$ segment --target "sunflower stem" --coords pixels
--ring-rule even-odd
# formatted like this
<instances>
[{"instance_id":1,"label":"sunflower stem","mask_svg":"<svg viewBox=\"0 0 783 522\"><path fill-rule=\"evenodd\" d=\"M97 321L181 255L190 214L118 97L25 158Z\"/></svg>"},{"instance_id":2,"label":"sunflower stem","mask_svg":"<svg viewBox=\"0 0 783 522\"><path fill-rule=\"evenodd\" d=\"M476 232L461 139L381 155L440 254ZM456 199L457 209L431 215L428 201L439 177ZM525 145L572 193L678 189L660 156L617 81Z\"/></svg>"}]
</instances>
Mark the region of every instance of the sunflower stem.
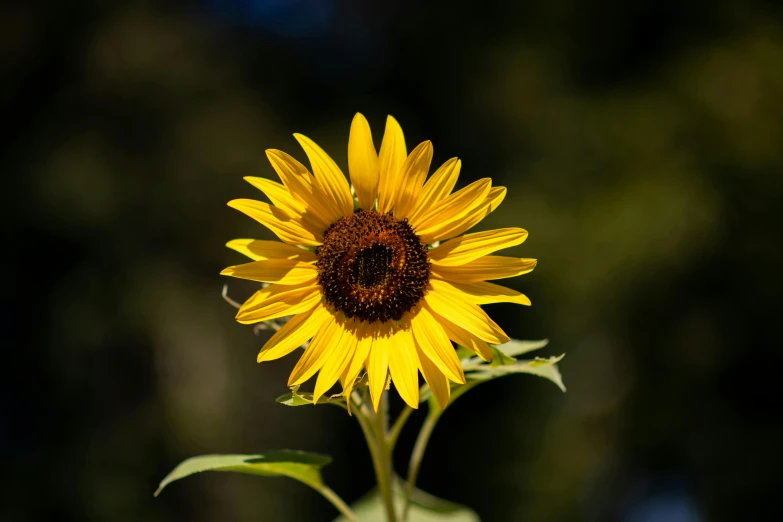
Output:
<instances>
[{"instance_id":1,"label":"sunflower stem","mask_svg":"<svg viewBox=\"0 0 783 522\"><path fill-rule=\"evenodd\" d=\"M371 410L367 408L366 401L365 403L356 391L352 395L352 399L354 399L354 416L359 423L364 435L373 461L374 467L376 466L376 455L377 453L375 439L373 429L370 423Z\"/></svg>"},{"instance_id":2,"label":"sunflower stem","mask_svg":"<svg viewBox=\"0 0 783 522\"><path fill-rule=\"evenodd\" d=\"M386 436L385 415L386 402L381 400L381 409L377 413L373 409L371 400L365 389L365 393L361 395L357 392L353 393L351 398L354 404L354 416L359 423L365 437L373 464L379 491L382 497L389 522L397 522L393 501L391 479L392 475L391 462L391 449L388 444Z\"/></svg>"},{"instance_id":3,"label":"sunflower stem","mask_svg":"<svg viewBox=\"0 0 783 522\"><path fill-rule=\"evenodd\" d=\"M403 509L402 518L403 521L407 520L407 517L413 495L415 491L415 485L421 465L425 450L434 428L438 421L444 410L430 403L430 408L427 416L417 438L410 460L407 480L405 505Z\"/></svg>"},{"instance_id":4,"label":"sunflower stem","mask_svg":"<svg viewBox=\"0 0 783 522\"><path fill-rule=\"evenodd\" d=\"M391 458L392 452L387 437L388 393L384 392L380 402L378 411L373 414L373 421L372 425L375 442L375 453L374 462L379 491L383 500L388 522L397 522L397 519L394 502L394 495L392 483L392 463Z\"/></svg>"}]
</instances>

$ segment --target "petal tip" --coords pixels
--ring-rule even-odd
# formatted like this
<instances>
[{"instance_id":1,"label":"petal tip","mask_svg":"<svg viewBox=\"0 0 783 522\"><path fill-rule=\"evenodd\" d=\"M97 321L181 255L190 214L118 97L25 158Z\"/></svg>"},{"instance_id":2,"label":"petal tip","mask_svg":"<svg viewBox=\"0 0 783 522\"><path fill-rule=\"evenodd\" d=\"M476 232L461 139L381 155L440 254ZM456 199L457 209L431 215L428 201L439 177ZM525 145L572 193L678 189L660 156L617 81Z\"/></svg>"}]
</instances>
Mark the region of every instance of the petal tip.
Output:
<instances>
[{"instance_id":1,"label":"petal tip","mask_svg":"<svg viewBox=\"0 0 783 522\"><path fill-rule=\"evenodd\" d=\"M419 405L418 401L414 401L410 400L401 394L400 395L401 397L406 404L411 408L417 410L419 406Z\"/></svg>"},{"instance_id":2,"label":"petal tip","mask_svg":"<svg viewBox=\"0 0 783 522\"><path fill-rule=\"evenodd\" d=\"M227 206L241 211L241 208L246 204L244 203L248 200L242 199L235 199L228 202L227 201Z\"/></svg>"},{"instance_id":3,"label":"petal tip","mask_svg":"<svg viewBox=\"0 0 783 522\"><path fill-rule=\"evenodd\" d=\"M300 133L294 133L293 135L296 140L303 146L311 141L308 137Z\"/></svg>"},{"instance_id":4,"label":"petal tip","mask_svg":"<svg viewBox=\"0 0 783 522\"><path fill-rule=\"evenodd\" d=\"M275 162L283 157L283 152L277 149L266 149L265 152L266 155L268 160L274 165Z\"/></svg>"}]
</instances>

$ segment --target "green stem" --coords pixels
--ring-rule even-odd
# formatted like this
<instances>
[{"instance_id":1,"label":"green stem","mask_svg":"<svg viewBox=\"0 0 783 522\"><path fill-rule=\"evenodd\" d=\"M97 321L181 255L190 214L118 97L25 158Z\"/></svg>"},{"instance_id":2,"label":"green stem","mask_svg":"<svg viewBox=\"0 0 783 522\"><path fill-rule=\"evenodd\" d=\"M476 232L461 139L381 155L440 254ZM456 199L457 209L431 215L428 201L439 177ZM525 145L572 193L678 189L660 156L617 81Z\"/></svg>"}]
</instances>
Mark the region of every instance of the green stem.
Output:
<instances>
[{"instance_id":1,"label":"green stem","mask_svg":"<svg viewBox=\"0 0 783 522\"><path fill-rule=\"evenodd\" d=\"M356 418L359 423L364 435L372 458L374 462L376 452L374 436L370 422L370 412L367 408L358 392L353 392L352 396L354 417Z\"/></svg>"},{"instance_id":2,"label":"green stem","mask_svg":"<svg viewBox=\"0 0 783 522\"><path fill-rule=\"evenodd\" d=\"M387 397L385 391L377 414L373 409L369 395L365 392L362 396L357 391L352 394L354 416L359 423L365 437L373 464L379 492L383 500L387 516L388 522L397 522L393 498L392 483L391 448L387 441L386 429Z\"/></svg>"},{"instance_id":3,"label":"green stem","mask_svg":"<svg viewBox=\"0 0 783 522\"><path fill-rule=\"evenodd\" d=\"M425 450L433 430L444 410L441 409L431 403L427 416L418 436L411 456L407 478L405 506L403 510L403 521L406 520L415 488L415 485Z\"/></svg>"},{"instance_id":4,"label":"green stem","mask_svg":"<svg viewBox=\"0 0 783 522\"><path fill-rule=\"evenodd\" d=\"M379 409L374 415L373 423L377 455L377 462L376 473L378 484L378 488L383 500L388 522L397 522L394 501L394 493L392 487L392 477L391 448L388 443L387 434L388 393L384 392L381 398Z\"/></svg>"},{"instance_id":5,"label":"green stem","mask_svg":"<svg viewBox=\"0 0 783 522\"><path fill-rule=\"evenodd\" d=\"M360 522L356 515L346 503L330 488L327 486L323 485L316 490L322 495L344 515L346 519L352 522Z\"/></svg>"}]
</instances>

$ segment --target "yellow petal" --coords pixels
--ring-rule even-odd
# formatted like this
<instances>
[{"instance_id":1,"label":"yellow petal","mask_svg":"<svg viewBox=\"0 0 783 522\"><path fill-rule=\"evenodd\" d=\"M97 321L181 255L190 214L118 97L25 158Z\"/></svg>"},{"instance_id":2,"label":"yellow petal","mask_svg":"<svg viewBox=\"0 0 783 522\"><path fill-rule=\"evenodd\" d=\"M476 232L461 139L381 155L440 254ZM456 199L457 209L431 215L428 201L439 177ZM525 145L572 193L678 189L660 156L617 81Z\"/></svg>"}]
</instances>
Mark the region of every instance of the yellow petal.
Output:
<instances>
[{"instance_id":1,"label":"yellow petal","mask_svg":"<svg viewBox=\"0 0 783 522\"><path fill-rule=\"evenodd\" d=\"M340 340L343 330L342 325L344 318L341 313L333 314L330 312L326 318L292 371L288 383L289 387L303 383L314 375L323 365L331 347Z\"/></svg>"},{"instance_id":2,"label":"yellow petal","mask_svg":"<svg viewBox=\"0 0 783 522\"><path fill-rule=\"evenodd\" d=\"M480 357L483 361L491 361L493 357L493 353L489 344L457 325L442 317L437 316L450 340L468 349Z\"/></svg>"},{"instance_id":3,"label":"yellow petal","mask_svg":"<svg viewBox=\"0 0 783 522\"><path fill-rule=\"evenodd\" d=\"M422 189L415 207L411 213L410 220L413 224L417 222L416 218L428 212L438 202L449 195L453 189L457 181L461 167L461 161L457 158L451 158L440 167L427 181Z\"/></svg>"},{"instance_id":4,"label":"yellow petal","mask_svg":"<svg viewBox=\"0 0 783 522\"><path fill-rule=\"evenodd\" d=\"M243 199L229 201L228 206L237 209L270 229L284 242L295 245L316 246L322 244L322 234L318 230L309 227L300 219L283 210L259 201Z\"/></svg>"},{"instance_id":5,"label":"yellow petal","mask_svg":"<svg viewBox=\"0 0 783 522\"><path fill-rule=\"evenodd\" d=\"M353 212L353 200L348 182L340 169L330 156L323 151L320 147L307 137L300 134L293 134L303 148L311 163L316 184L329 199L330 205L337 209L341 216L350 216Z\"/></svg>"},{"instance_id":6,"label":"yellow petal","mask_svg":"<svg viewBox=\"0 0 783 522\"><path fill-rule=\"evenodd\" d=\"M455 350L443 329L426 307L421 307L412 314L411 321L412 331L417 344L428 358L451 380L458 383L464 383L465 379L461 364Z\"/></svg>"},{"instance_id":7,"label":"yellow petal","mask_svg":"<svg viewBox=\"0 0 783 522\"><path fill-rule=\"evenodd\" d=\"M314 180L307 168L294 158L288 154L282 151L274 149L267 149L265 152L270 163L280 178L283 183L295 199L297 199L300 203L307 204L312 196Z\"/></svg>"},{"instance_id":8,"label":"yellow petal","mask_svg":"<svg viewBox=\"0 0 783 522\"><path fill-rule=\"evenodd\" d=\"M378 211L384 213L391 210L394 202L394 195L400 170L407 157L407 150L403 133L398 123L392 116L388 116L384 135L379 155L379 180Z\"/></svg>"},{"instance_id":9,"label":"yellow petal","mask_svg":"<svg viewBox=\"0 0 783 522\"><path fill-rule=\"evenodd\" d=\"M231 276L237 278L268 283L275 283L281 285L299 285L316 281L317 271L315 265L295 260L285 259L267 259L229 267L221 271L221 275Z\"/></svg>"},{"instance_id":10,"label":"yellow petal","mask_svg":"<svg viewBox=\"0 0 783 522\"><path fill-rule=\"evenodd\" d=\"M270 149L266 151L268 159L286 187L294 198L305 206L304 217L310 217L311 221L318 222L320 230L324 230L338 219L340 215L336 208L332 209L325 203L326 199L320 193L315 186L315 179L302 164L286 153L275 149Z\"/></svg>"},{"instance_id":11,"label":"yellow petal","mask_svg":"<svg viewBox=\"0 0 783 522\"><path fill-rule=\"evenodd\" d=\"M226 246L256 261L275 259L286 259L294 261L309 262L314 262L318 259L314 253L308 250L276 241L245 239L235 239L227 243Z\"/></svg>"},{"instance_id":12,"label":"yellow petal","mask_svg":"<svg viewBox=\"0 0 783 522\"><path fill-rule=\"evenodd\" d=\"M527 237L527 232L520 228L506 228L469 234L452 239L429 251L429 257L433 264L441 266L450 266L461 265L484 256L498 250L521 244Z\"/></svg>"},{"instance_id":13,"label":"yellow petal","mask_svg":"<svg viewBox=\"0 0 783 522\"><path fill-rule=\"evenodd\" d=\"M452 286L455 290L463 293L468 301L478 305L498 303L512 303L530 306L531 302L525 295L512 289L486 282L474 282L470 283L452 282L443 282Z\"/></svg>"},{"instance_id":14,"label":"yellow petal","mask_svg":"<svg viewBox=\"0 0 783 522\"><path fill-rule=\"evenodd\" d=\"M499 206L505 198L507 190L505 187L492 187L489 193L483 203L473 209L464 216L437 228L433 228L426 236L420 236L423 241L428 244L449 239L465 232L480 222Z\"/></svg>"},{"instance_id":15,"label":"yellow petal","mask_svg":"<svg viewBox=\"0 0 783 522\"><path fill-rule=\"evenodd\" d=\"M443 199L428 212L421 217L421 223L413 223L417 230L417 234L424 236L435 233L436 230L446 227L451 223L464 217L472 210L483 203L491 188L491 179L485 178L475 182Z\"/></svg>"},{"instance_id":16,"label":"yellow petal","mask_svg":"<svg viewBox=\"0 0 783 522\"><path fill-rule=\"evenodd\" d=\"M373 341L377 334L377 323L370 324L362 322L359 327L357 333L358 340L356 349L351 363L345 373L343 380L344 395L348 406L348 410L350 414L350 397L356 378L364 366L373 345Z\"/></svg>"},{"instance_id":17,"label":"yellow petal","mask_svg":"<svg viewBox=\"0 0 783 522\"><path fill-rule=\"evenodd\" d=\"M538 260L532 259L507 257L501 256L486 256L459 266L448 266L432 265L432 274L439 278L451 281L464 283L506 278L513 277L531 272L535 267Z\"/></svg>"},{"instance_id":18,"label":"yellow petal","mask_svg":"<svg viewBox=\"0 0 783 522\"><path fill-rule=\"evenodd\" d=\"M432 288L425 296L425 304L434 312L461 327L486 342L493 344L502 344L510 340L503 330L478 306L469 302L461 292L456 291L451 287L434 278L430 283Z\"/></svg>"},{"instance_id":19,"label":"yellow petal","mask_svg":"<svg viewBox=\"0 0 783 522\"><path fill-rule=\"evenodd\" d=\"M450 396L450 385L444 374L430 360L423 352L418 344L419 343L415 343L421 371L424 378L431 390L441 408L444 409L448 404Z\"/></svg>"},{"instance_id":20,"label":"yellow petal","mask_svg":"<svg viewBox=\"0 0 783 522\"><path fill-rule=\"evenodd\" d=\"M319 303L322 297L321 288L317 285L301 287L294 287L278 285L271 285L258 291L245 302L237 313L236 320L243 324L250 324L305 312L311 309Z\"/></svg>"},{"instance_id":21,"label":"yellow petal","mask_svg":"<svg viewBox=\"0 0 783 522\"><path fill-rule=\"evenodd\" d=\"M355 321L349 320L343 326L343 331L339 341L329 348L330 353L328 354L323 366L320 370L313 393L313 402L317 403L318 399L332 387L343 373L351 362L355 352L357 344L357 338L355 332Z\"/></svg>"},{"instance_id":22,"label":"yellow petal","mask_svg":"<svg viewBox=\"0 0 783 522\"><path fill-rule=\"evenodd\" d=\"M374 408L377 413L378 406L386 384L392 331L391 321L379 325L377 335L374 340L369 355L367 367L368 373L370 393Z\"/></svg>"},{"instance_id":23,"label":"yellow petal","mask_svg":"<svg viewBox=\"0 0 783 522\"><path fill-rule=\"evenodd\" d=\"M267 179L259 177L246 176L243 179L265 194L269 199L273 205L286 211L294 215L300 216L305 209L304 204L295 199L287 188L283 185Z\"/></svg>"},{"instance_id":24,"label":"yellow petal","mask_svg":"<svg viewBox=\"0 0 783 522\"><path fill-rule=\"evenodd\" d=\"M398 392L405 402L412 408L417 409L419 404L419 391L418 376L419 362L409 325L404 325L393 333L389 350L389 369L392 380Z\"/></svg>"},{"instance_id":25,"label":"yellow petal","mask_svg":"<svg viewBox=\"0 0 783 522\"><path fill-rule=\"evenodd\" d=\"M395 216L399 219L407 218L415 206L431 164L433 149L430 141L425 141L416 147L410 154L402 166L397 182L397 186L395 190L393 207Z\"/></svg>"},{"instance_id":26,"label":"yellow petal","mask_svg":"<svg viewBox=\"0 0 783 522\"><path fill-rule=\"evenodd\" d=\"M328 312L323 305L319 303L312 310L295 315L276 332L264 345L257 356L257 363L278 359L288 354L304 344L316 333L328 316Z\"/></svg>"},{"instance_id":27,"label":"yellow petal","mask_svg":"<svg viewBox=\"0 0 783 522\"><path fill-rule=\"evenodd\" d=\"M349 139L348 150L348 160L350 176L359 204L360 208L367 210L373 209L378 190L379 168L379 161L373 142L369 124L362 114L357 113L352 122Z\"/></svg>"}]
</instances>

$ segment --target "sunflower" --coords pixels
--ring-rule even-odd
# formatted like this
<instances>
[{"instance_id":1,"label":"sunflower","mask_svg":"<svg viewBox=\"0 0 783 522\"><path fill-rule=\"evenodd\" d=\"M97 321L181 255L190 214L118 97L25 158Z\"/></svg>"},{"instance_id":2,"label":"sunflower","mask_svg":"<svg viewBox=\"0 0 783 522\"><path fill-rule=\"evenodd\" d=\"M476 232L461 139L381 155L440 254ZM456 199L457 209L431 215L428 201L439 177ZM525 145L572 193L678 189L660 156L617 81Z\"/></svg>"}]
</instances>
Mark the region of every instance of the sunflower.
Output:
<instances>
[{"instance_id":1,"label":"sunflower","mask_svg":"<svg viewBox=\"0 0 783 522\"><path fill-rule=\"evenodd\" d=\"M408 154L402 130L396 120L389 115L379 153L375 150L368 121L359 113L352 120L348 145L350 184L336 163L308 137L294 134L311 163L313 173L291 156L279 150L266 150L267 156L283 184L257 177L244 178L266 195L271 204L246 198L227 203L273 231L282 242L247 239L232 240L226 245L254 261L224 269L221 274L268 284L243 303L236 317L240 323L249 324L292 316L262 347L257 362L278 359L307 344L287 383L296 386L318 374L314 391L314 403L339 380L347 398L362 371L366 369L371 400L376 411L389 375L403 400L414 409L419 405L419 371L443 408L449 403L450 382L465 383L465 376L452 341L488 361L494 356L490 346L510 339L479 305L503 302L531 305L526 295L486 281L522 275L534 269L537 260L490 255L498 250L523 243L528 233L519 227L464 234L501 204L507 188L494 186L487 177L452 193L462 165L458 158L449 159L427 179L433 152L432 143L426 140Z\"/></svg>"}]
</instances>

